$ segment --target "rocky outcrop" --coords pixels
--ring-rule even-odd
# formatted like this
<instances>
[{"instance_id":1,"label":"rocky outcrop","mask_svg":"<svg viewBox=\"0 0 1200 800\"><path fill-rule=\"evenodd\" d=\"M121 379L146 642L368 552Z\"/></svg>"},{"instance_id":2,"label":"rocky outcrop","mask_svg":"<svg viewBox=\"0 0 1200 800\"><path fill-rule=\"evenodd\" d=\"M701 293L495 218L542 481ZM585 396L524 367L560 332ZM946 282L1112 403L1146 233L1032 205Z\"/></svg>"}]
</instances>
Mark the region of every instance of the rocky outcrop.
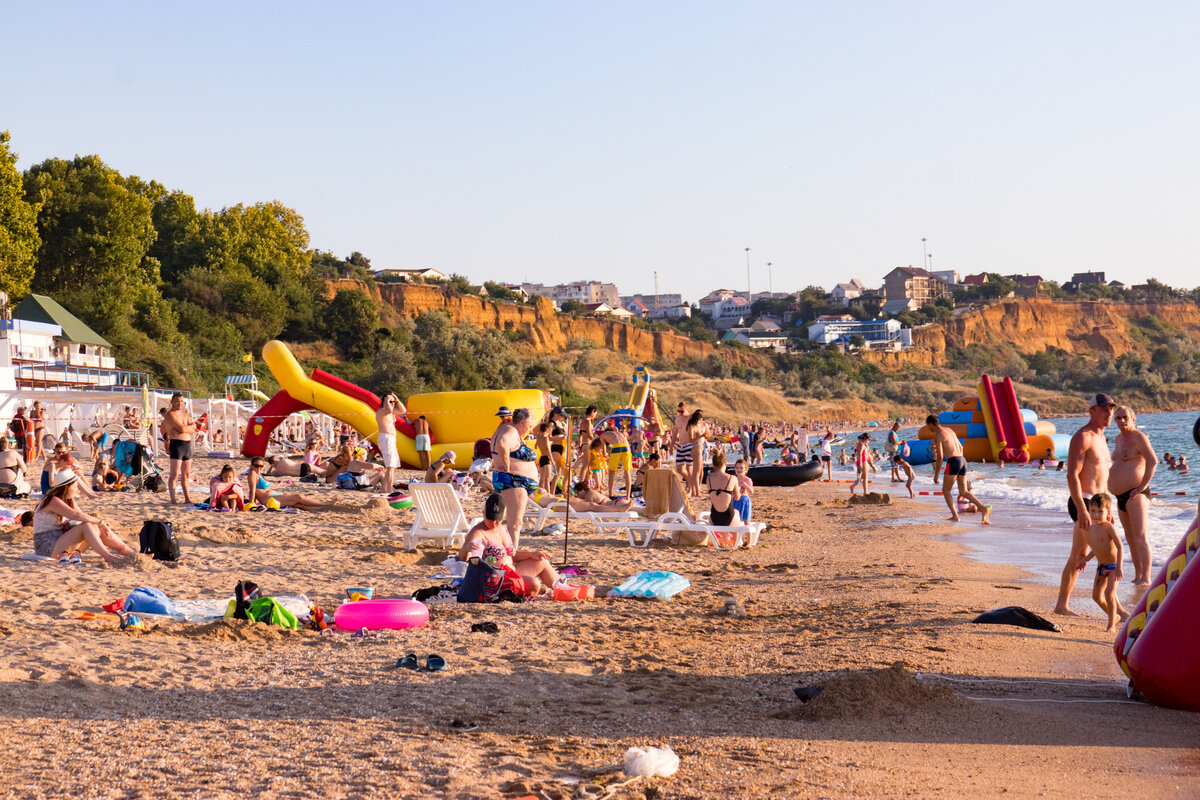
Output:
<instances>
[{"instance_id":1,"label":"rocky outcrop","mask_svg":"<svg viewBox=\"0 0 1200 800\"><path fill-rule=\"evenodd\" d=\"M758 366L764 365L766 360L758 355L731 348L702 343L669 331L654 331L617 320L559 314L550 299L538 297L530 304L496 302L477 296L457 293L441 286L407 283L378 283L369 291L381 305L381 315L386 323L431 310L445 310L454 322L468 322L476 326L527 333L532 346L542 353L558 353L567 351L572 340L583 340L624 353L636 360L647 362L662 359L673 362L687 360L700 361L718 353L727 362ZM330 289L353 288L368 292L366 284L353 280L330 281Z\"/></svg>"},{"instance_id":2,"label":"rocky outcrop","mask_svg":"<svg viewBox=\"0 0 1200 800\"><path fill-rule=\"evenodd\" d=\"M1008 345L1024 354L1040 352L1052 347L1071 353L1105 353L1113 357L1145 350L1136 323L1153 318L1192 337L1200 337L1200 307L1188 303L1146 304L1117 303L1106 301L1069 302L1037 298L1008 300L937 323L913 330L913 349L907 352L872 354L872 358L885 366L939 366L945 364L947 347L962 348L972 344Z\"/></svg>"}]
</instances>

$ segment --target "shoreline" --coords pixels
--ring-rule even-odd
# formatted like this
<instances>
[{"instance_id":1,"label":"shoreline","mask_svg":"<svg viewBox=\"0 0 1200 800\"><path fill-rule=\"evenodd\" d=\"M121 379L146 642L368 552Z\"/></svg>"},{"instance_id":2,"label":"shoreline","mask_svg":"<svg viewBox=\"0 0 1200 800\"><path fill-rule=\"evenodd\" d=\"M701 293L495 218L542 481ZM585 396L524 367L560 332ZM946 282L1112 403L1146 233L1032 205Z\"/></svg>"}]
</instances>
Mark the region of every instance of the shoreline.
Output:
<instances>
[{"instance_id":1,"label":"shoreline","mask_svg":"<svg viewBox=\"0 0 1200 800\"><path fill-rule=\"evenodd\" d=\"M968 624L977 613L1002 605L1023 605L1038 613L1053 592L1015 567L975 561L947 525L918 520L926 506L902 498L890 506L847 506L845 484L808 484L794 489L759 489L754 514L770 524L760 547L731 553L700 548L638 547L572 524L571 559L592 570L587 582L609 587L641 569L668 569L687 576L693 585L669 602L609 600L472 607L432 605L428 627L362 639L277 630L247 623L165 624L143 634L117 633L108 619L75 620L75 608L93 608L139 585L157 585L173 597L218 596L245 578L275 592L301 591L323 606L336 604L344 586L375 585L380 596L399 596L428 584L444 553L430 545L410 554L398 542L413 515L370 506L370 495L324 490L348 511L307 514L222 514L165 509L162 495L126 495L83 504L119 519L126 537L147 517L175 520L185 555L175 568L141 560L123 570L17 562L26 541L3 540L0 561L0 692L10 757L0 764L0 782L30 796L118 797L132 786L152 796L292 797L298 794L467 797L571 796L561 779L612 782L626 747L670 745L682 759L676 777L638 782L616 792L614 798L735 797L1027 796L1050 791L1070 796L1083 784L1097 797L1126 797L1132 792L1184 797L1199 775L1195 716L1129 702L1100 619L1062 620L1063 634ZM451 668L435 675L393 669L397 657L441 653ZM1093 765L1076 758L1080 746L1096 748L1123 768L1095 786ZM803 706L791 693L796 685L825 684L827 697ZM561 558L561 537L522 537L522 547L540 547ZM735 619L722 613L729 596L742 601L747 615ZM470 632L479 620L497 621L499 635ZM114 759L107 742L137 741ZM70 751L73 770L63 770L56 753Z\"/></svg>"}]
</instances>

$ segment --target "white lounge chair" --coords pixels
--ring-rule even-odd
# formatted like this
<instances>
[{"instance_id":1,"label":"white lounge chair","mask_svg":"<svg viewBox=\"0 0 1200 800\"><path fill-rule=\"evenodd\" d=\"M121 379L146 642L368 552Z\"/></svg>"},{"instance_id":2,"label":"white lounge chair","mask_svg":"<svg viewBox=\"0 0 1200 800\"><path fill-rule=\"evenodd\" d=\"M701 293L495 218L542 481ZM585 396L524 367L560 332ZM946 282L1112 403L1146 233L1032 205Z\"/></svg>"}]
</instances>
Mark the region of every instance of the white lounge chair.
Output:
<instances>
[{"instance_id":1,"label":"white lounge chair","mask_svg":"<svg viewBox=\"0 0 1200 800\"><path fill-rule=\"evenodd\" d=\"M670 535L674 542L678 543L682 534L693 534L692 541L706 542L717 550L736 550L744 545L749 547L757 545L759 536L765 528L765 523L753 522L736 525L713 525L707 518L707 512L694 522L681 515L665 515L661 520L656 535L661 536ZM697 535L704 539L696 539ZM673 519L665 519L669 516Z\"/></svg>"},{"instance_id":2,"label":"white lounge chair","mask_svg":"<svg viewBox=\"0 0 1200 800\"><path fill-rule=\"evenodd\" d=\"M640 519L636 511L599 511L587 512L571 510L570 515L571 520L589 522L602 534L619 532L622 525ZM557 500L544 508L529 498L523 518L526 530L539 531L550 521L563 521L567 518L565 501Z\"/></svg>"},{"instance_id":3,"label":"white lounge chair","mask_svg":"<svg viewBox=\"0 0 1200 800\"><path fill-rule=\"evenodd\" d=\"M412 528L404 534L404 547L414 551L420 538L437 539L445 548L452 548L456 541L461 546L466 534L481 518L468 521L454 488L448 484L434 484L413 483L408 487L416 510Z\"/></svg>"}]
</instances>

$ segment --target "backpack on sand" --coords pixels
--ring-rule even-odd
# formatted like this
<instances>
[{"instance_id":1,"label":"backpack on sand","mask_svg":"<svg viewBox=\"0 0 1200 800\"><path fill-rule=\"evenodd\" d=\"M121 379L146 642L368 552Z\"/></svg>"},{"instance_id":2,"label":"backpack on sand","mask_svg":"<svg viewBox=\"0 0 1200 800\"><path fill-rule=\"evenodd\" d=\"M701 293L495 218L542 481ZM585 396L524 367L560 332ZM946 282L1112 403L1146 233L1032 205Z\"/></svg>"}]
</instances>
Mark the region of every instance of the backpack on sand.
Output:
<instances>
[{"instance_id":1,"label":"backpack on sand","mask_svg":"<svg viewBox=\"0 0 1200 800\"><path fill-rule=\"evenodd\" d=\"M154 520L145 521L139 535L140 553L150 555L154 560L165 561L177 561L180 557L180 549L178 541L173 531L173 525L169 522Z\"/></svg>"}]
</instances>

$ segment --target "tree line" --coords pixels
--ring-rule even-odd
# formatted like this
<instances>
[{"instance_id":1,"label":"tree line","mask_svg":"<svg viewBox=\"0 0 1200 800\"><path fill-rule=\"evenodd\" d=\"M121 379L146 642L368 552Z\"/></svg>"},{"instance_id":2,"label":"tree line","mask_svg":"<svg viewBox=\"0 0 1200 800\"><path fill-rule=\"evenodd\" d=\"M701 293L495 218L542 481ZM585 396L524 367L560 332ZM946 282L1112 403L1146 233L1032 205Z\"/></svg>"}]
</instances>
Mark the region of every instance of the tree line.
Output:
<instances>
[{"instance_id":1,"label":"tree line","mask_svg":"<svg viewBox=\"0 0 1200 800\"><path fill-rule=\"evenodd\" d=\"M367 293L350 291L327 298L325 279L348 276L370 281L370 261L358 252L344 259L313 248L301 214L277 201L233 205L216 211L197 208L193 197L155 181L123 175L95 155L48 159L21 172L7 131L0 134L0 287L14 303L31 292L50 295L109 341L122 368L148 371L159 385L214 390L228 373L242 370L241 357L276 336L302 342L333 337L357 359L371 355L379 323L377 307Z\"/></svg>"}]
</instances>

